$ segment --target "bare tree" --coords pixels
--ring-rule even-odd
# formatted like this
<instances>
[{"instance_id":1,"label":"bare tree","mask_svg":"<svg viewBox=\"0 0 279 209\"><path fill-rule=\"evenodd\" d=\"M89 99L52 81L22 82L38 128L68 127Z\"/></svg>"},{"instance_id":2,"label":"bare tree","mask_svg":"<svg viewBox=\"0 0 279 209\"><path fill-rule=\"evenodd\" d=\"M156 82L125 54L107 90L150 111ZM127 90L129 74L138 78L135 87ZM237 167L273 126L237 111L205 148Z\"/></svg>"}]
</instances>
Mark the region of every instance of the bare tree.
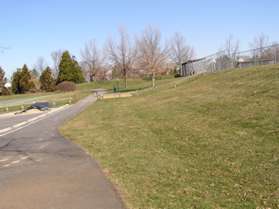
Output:
<instances>
[{"instance_id":1,"label":"bare tree","mask_svg":"<svg viewBox=\"0 0 279 209\"><path fill-rule=\"evenodd\" d=\"M46 68L47 64L44 58L43 57L39 57L37 60L37 61L34 68L40 73Z\"/></svg>"},{"instance_id":2,"label":"bare tree","mask_svg":"<svg viewBox=\"0 0 279 209\"><path fill-rule=\"evenodd\" d=\"M233 68L237 65L237 58L239 51L239 41L235 39L234 38L231 34L226 40L219 53L219 55L216 59L216 66L218 69L222 69Z\"/></svg>"},{"instance_id":3,"label":"bare tree","mask_svg":"<svg viewBox=\"0 0 279 209\"><path fill-rule=\"evenodd\" d=\"M192 47L188 45L187 45L185 37L181 34L179 33L175 33L170 42L171 46L170 47L170 57L175 64L180 67L183 63L193 58L194 54L194 51Z\"/></svg>"},{"instance_id":4,"label":"bare tree","mask_svg":"<svg viewBox=\"0 0 279 209\"><path fill-rule=\"evenodd\" d=\"M253 56L256 57L262 57L264 54L264 48L269 45L269 37L262 33L262 34L259 35L254 38L253 42L250 43L251 48L255 49L254 52Z\"/></svg>"},{"instance_id":5,"label":"bare tree","mask_svg":"<svg viewBox=\"0 0 279 209\"><path fill-rule=\"evenodd\" d=\"M102 71L102 66L103 60L99 51L96 45L96 44L95 40L93 40L87 43L86 44L84 48L81 52L82 62L84 63L86 70L89 75L90 82L94 81L96 78L96 76L101 69Z\"/></svg>"},{"instance_id":6,"label":"bare tree","mask_svg":"<svg viewBox=\"0 0 279 209\"><path fill-rule=\"evenodd\" d=\"M224 46L224 52L227 57L232 60L235 61L238 53L239 51L239 41L235 39L234 39L232 35L230 35L226 40Z\"/></svg>"},{"instance_id":7,"label":"bare tree","mask_svg":"<svg viewBox=\"0 0 279 209\"><path fill-rule=\"evenodd\" d=\"M56 51L55 51L51 53L51 57L53 61L53 68L52 66L54 76L56 77L54 78L57 78L59 71L59 66L63 52L62 50L58 50Z\"/></svg>"},{"instance_id":8,"label":"bare tree","mask_svg":"<svg viewBox=\"0 0 279 209\"><path fill-rule=\"evenodd\" d=\"M127 88L127 79L129 71L133 68L134 60L135 62L136 51L130 39L128 34L125 29L121 28L119 30L119 41L115 42L113 42L110 38L108 41L106 46L106 50L108 54L108 57L110 61L113 65L114 67L119 68L124 79L125 84L125 88Z\"/></svg>"},{"instance_id":9,"label":"bare tree","mask_svg":"<svg viewBox=\"0 0 279 209\"><path fill-rule=\"evenodd\" d=\"M168 47L164 46L162 46L161 39L161 34L159 30L149 26L144 31L141 36L137 41L138 59L138 63L139 67L143 69L148 73L152 75L152 81L153 89L155 86L155 82L156 74L165 67L168 57Z\"/></svg>"}]
</instances>

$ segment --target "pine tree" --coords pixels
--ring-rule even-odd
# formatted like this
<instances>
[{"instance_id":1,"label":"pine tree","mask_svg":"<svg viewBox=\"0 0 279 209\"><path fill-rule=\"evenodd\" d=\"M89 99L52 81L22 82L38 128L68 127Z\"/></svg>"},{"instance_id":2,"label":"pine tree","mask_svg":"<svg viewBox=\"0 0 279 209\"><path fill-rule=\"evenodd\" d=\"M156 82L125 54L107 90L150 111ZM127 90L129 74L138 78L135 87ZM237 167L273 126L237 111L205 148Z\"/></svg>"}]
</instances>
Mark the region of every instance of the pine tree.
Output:
<instances>
[{"instance_id":1,"label":"pine tree","mask_svg":"<svg viewBox=\"0 0 279 209\"><path fill-rule=\"evenodd\" d=\"M17 69L17 71L13 73L12 80L12 92L16 94L20 94L21 92L20 85L21 69L19 69L21 68Z\"/></svg>"},{"instance_id":2,"label":"pine tree","mask_svg":"<svg viewBox=\"0 0 279 209\"><path fill-rule=\"evenodd\" d=\"M28 69L27 65L24 65L22 69L20 81L20 84L21 92L24 93L28 91L34 87L35 86L31 84L34 84L30 81L31 79L31 75Z\"/></svg>"},{"instance_id":3,"label":"pine tree","mask_svg":"<svg viewBox=\"0 0 279 209\"><path fill-rule=\"evenodd\" d=\"M68 51L65 51L62 56L59 66L59 72L57 80L57 83L60 83L64 81L71 81L76 83L80 83L84 82L84 76L83 76L81 68L76 60L73 59Z\"/></svg>"},{"instance_id":4,"label":"pine tree","mask_svg":"<svg viewBox=\"0 0 279 209\"><path fill-rule=\"evenodd\" d=\"M20 94L25 93L33 89L35 89L35 86L31 79L31 74L29 70L28 69L27 65L24 65L22 69L18 69L13 75L12 82L12 91L17 94Z\"/></svg>"},{"instance_id":5,"label":"pine tree","mask_svg":"<svg viewBox=\"0 0 279 209\"><path fill-rule=\"evenodd\" d=\"M52 71L50 68L51 67L47 67L41 74L40 78L41 86L41 90L45 90L44 91L50 92L55 90L55 80L53 76Z\"/></svg>"},{"instance_id":6,"label":"pine tree","mask_svg":"<svg viewBox=\"0 0 279 209\"><path fill-rule=\"evenodd\" d=\"M6 82L5 78L5 74L4 70L0 67L0 95L1 95L4 88L5 82Z\"/></svg>"}]
</instances>

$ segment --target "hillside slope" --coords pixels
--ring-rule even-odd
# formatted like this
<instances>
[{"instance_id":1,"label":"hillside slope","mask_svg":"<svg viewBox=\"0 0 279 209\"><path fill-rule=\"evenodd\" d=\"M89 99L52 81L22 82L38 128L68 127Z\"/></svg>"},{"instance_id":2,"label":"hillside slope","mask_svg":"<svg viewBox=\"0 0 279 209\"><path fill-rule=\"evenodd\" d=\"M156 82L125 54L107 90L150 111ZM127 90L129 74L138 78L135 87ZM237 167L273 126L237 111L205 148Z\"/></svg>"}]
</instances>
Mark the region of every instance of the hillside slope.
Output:
<instances>
[{"instance_id":1,"label":"hillside slope","mask_svg":"<svg viewBox=\"0 0 279 209\"><path fill-rule=\"evenodd\" d=\"M131 98L98 102L76 118L61 128L62 133L87 149L100 163L114 183L118 185L128 206L132 208L169 208L173 209L194 208L279 208L279 66L267 66L262 67L229 71L194 77L190 79L182 79L169 83L154 90L147 90L137 96Z\"/></svg>"}]
</instances>

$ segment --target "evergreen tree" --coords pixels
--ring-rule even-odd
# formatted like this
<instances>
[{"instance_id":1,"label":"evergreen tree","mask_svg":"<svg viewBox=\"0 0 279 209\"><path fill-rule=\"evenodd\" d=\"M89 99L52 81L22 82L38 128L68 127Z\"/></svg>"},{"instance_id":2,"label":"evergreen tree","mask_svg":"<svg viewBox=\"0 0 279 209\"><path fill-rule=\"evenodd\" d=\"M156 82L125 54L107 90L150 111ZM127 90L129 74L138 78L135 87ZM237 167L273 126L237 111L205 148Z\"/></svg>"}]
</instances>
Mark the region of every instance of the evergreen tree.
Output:
<instances>
[{"instance_id":1,"label":"evergreen tree","mask_svg":"<svg viewBox=\"0 0 279 209\"><path fill-rule=\"evenodd\" d=\"M27 65L24 65L22 69L18 69L13 75L12 82L12 91L17 94L20 94L25 93L35 88L35 86L31 79L31 74L29 70L28 69Z\"/></svg>"},{"instance_id":2,"label":"evergreen tree","mask_svg":"<svg viewBox=\"0 0 279 209\"><path fill-rule=\"evenodd\" d=\"M6 81L5 77L5 73L3 69L0 67L0 95L1 95L4 88L5 83Z\"/></svg>"},{"instance_id":3,"label":"evergreen tree","mask_svg":"<svg viewBox=\"0 0 279 209\"><path fill-rule=\"evenodd\" d=\"M17 69L17 71L13 73L12 80L12 92L16 94L20 94L21 92L20 85L21 69Z\"/></svg>"},{"instance_id":4,"label":"evergreen tree","mask_svg":"<svg viewBox=\"0 0 279 209\"><path fill-rule=\"evenodd\" d=\"M76 60L73 59L68 51L65 51L62 55L61 60L59 66L59 72L57 80L57 83L60 83L64 81L71 81L75 83L80 83L84 82L84 76L83 76L81 68Z\"/></svg>"},{"instance_id":5,"label":"evergreen tree","mask_svg":"<svg viewBox=\"0 0 279 209\"><path fill-rule=\"evenodd\" d=\"M28 69L27 65L24 65L22 69L20 81L20 86L22 93L24 93L28 91L34 87L34 85L31 81L31 74Z\"/></svg>"},{"instance_id":6,"label":"evergreen tree","mask_svg":"<svg viewBox=\"0 0 279 209\"><path fill-rule=\"evenodd\" d=\"M40 78L41 86L41 90L45 90L44 91L50 92L55 90L55 80L53 76L52 71L50 68L51 67L47 67L41 74Z\"/></svg>"}]
</instances>

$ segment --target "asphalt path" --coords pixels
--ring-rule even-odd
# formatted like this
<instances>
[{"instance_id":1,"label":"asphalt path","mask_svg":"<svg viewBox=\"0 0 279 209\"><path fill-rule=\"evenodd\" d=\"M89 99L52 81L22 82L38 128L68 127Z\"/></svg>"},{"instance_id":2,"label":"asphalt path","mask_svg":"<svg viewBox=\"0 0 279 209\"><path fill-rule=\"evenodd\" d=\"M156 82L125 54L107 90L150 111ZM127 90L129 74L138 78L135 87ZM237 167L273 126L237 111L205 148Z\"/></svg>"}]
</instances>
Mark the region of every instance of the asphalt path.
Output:
<instances>
[{"instance_id":1,"label":"asphalt path","mask_svg":"<svg viewBox=\"0 0 279 209\"><path fill-rule=\"evenodd\" d=\"M124 208L121 200L113 185L108 181L95 160L85 153L81 148L62 137L58 132L57 127L83 110L89 105L96 101L96 97L92 95L72 106L61 111L47 116L42 120L15 132L0 137L0 209L120 209Z\"/></svg>"},{"instance_id":2,"label":"asphalt path","mask_svg":"<svg viewBox=\"0 0 279 209\"><path fill-rule=\"evenodd\" d=\"M43 114L43 112L41 113L26 114L18 115L4 116L0 116L0 130L3 129L10 127L17 124L21 123L25 121L33 118L42 114Z\"/></svg>"}]
</instances>

